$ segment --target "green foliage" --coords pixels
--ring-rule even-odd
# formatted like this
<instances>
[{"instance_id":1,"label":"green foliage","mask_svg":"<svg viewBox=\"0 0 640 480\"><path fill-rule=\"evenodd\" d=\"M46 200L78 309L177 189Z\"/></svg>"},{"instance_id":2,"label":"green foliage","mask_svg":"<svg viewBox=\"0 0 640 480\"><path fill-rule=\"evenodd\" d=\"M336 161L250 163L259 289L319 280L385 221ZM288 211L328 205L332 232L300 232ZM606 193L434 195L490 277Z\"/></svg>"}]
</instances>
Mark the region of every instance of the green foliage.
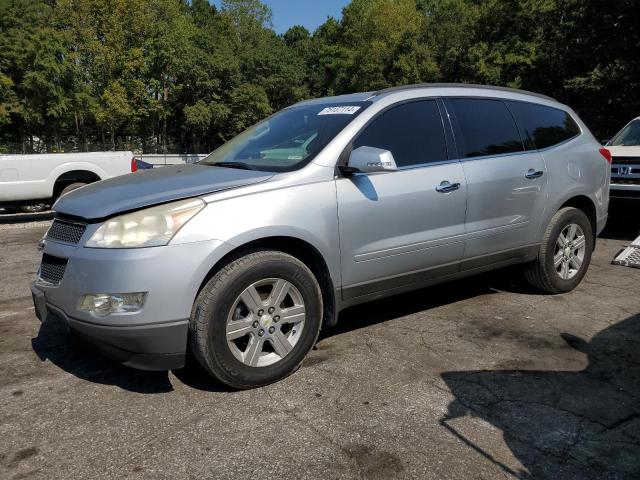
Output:
<instances>
[{"instance_id":1,"label":"green foliage","mask_svg":"<svg viewBox=\"0 0 640 480\"><path fill-rule=\"evenodd\" d=\"M339 20L330 18L313 33L298 25L279 36L272 31L271 10L259 0L224 0L218 9L207 0L0 0L0 146L5 151L11 143L27 150L39 143L49 150L88 149L98 143L154 151L209 151L260 119L285 106L305 98L379 89L393 85L434 81L483 83L523 88L548 94L574 107L598 135L608 136L640 111L640 58L640 4L635 0L621 0L611 3L577 0L352 0Z\"/></svg>"},{"instance_id":2,"label":"green foliage","mask_svg":"<svg viewBox=\"0 0 640 480\"><path fill-rule=\"evenodd\" d=\"M436 80L438 76L438 67L433 58L431 46L424 40L426 18L418 12L415 0L355 0L344 9L343 25L345 41L350 48L351 56L351 73L346 90L363 90L383 88L390 85L397 85Z\"/></svg>"},{"instance_id":3,"label":"green foliage","mask_svg":"<svg viewBox=\"0 0 640 480\"><path fill-rule=\"evenodd\" d=\"M18 106L17 97L12 88L14 84L10 77L1 72L0 73L0 127L4 124L9 124L11 120L10 113L19 113Z\"/></svg>"}]
</instances>

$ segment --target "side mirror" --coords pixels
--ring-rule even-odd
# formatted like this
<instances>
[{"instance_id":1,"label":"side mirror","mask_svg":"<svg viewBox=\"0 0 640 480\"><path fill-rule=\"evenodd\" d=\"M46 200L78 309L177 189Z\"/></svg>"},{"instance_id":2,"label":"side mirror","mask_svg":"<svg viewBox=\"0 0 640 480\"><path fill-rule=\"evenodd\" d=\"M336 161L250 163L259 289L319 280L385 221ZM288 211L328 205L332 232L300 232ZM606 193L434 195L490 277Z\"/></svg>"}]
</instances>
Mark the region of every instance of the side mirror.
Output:
<instances>
[{"instance_id":1,"label":"side mirror","mask_svg":"<svg viewBox=\"0 0 640 480\"><path fill-rule=\"evenodd\" d=\"M378 173L395 171L398 169L392 153L387 150L366 146L362 146L352 151L348 161L348 166L341 169L345 173Z\"/></svg>"}]
</instances>

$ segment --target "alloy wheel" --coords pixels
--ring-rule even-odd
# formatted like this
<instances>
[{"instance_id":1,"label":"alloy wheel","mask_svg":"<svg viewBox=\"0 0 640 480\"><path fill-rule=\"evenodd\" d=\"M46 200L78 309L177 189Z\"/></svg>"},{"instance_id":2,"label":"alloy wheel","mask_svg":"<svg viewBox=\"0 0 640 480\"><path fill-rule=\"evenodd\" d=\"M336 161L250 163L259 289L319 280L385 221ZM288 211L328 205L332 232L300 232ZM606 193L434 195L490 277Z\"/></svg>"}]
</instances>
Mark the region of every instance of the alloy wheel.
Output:
<instances>
[{"instance_id":1,"label":"alloy wheel","mask_svg":"<svg viewBox=\"0 0 640 480\"><path fill-rule=\"evenodd\" d=\"M582 267L586 250L586 241L584 233L582 229L579 225L573 223L564 227L561 231L556 242L554 253L554 267L561 279L568 280L572 278L579 272Z\"/></svg>"},{"instance_id":2,"label":"alloy wheel","mask_svg":"<svg viewBox=\"0 0 640 480\"><path fill-rule=\"evenodd\" d=\"M299 291L292 283L280 278L269 278L252 283L236 298L228 316L226 326L227 343L234 357L246 365L254 367L264 367L280 361L290 353L300 338L305 322L305 303Z\"/></svg>"}]
</instances>

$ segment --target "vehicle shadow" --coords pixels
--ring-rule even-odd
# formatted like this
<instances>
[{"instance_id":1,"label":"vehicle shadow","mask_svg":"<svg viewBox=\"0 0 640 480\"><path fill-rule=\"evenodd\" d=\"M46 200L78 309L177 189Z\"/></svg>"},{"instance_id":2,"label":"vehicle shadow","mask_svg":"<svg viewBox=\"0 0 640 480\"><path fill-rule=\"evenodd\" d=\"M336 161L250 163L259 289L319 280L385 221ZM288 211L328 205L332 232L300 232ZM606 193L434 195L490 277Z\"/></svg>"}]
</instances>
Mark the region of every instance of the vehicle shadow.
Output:
<instances>
[{"instance_id":1,"label":"vehicle shadow","mask_svg":"<svg viewBox=\"0 0 640 480\"><path fill-rule=\"evenodd\" d=\"M40 327L37 337L32 339L32 348L41 361L47 360L67 372L83 380L106 385L114 385L129 391L146 394L171 392L173 388L168 372L155 372L141 371L122 366L93 350L81 338L69 331L64 323L51 315ZM344 311L337 326L323 330L318 340L386 321L395 318L473 297L498 291L488 285L495 283L487 279L495 278L495 274L482 281L464 280L441 285L351 308ZM171 371L176 379L188 387L209 392L232 392L232 389L212 378L210 374L203 369L193 357L188 356L186 368Z\"/></svg>"},{"instance_id":2,"label":"vehicle shadow","mask_svg":"<svg viewBox=\"0 0 640 480\"><path fill-rule=\"evenodd\" d=\"M441 425L479 454L498 466L507 474L520 479L640 479L640 314L636 314L598 333L590 342L566 333L561 335L569 346L587 355L589 364L583 371L531 371L513 370L445 372L441 375L455 398L448 407L448 412L440 421ZM456 419L469 416L479 418L502 430L505 443L526 470L514 471L456 429Z\"/></svg>"},{"instance_id":3,"label":"vehicle shadow","mask_svg":"<svg viewBox=\"0 0 640 480\"><path fill-rule=\"evenodd\" d=\"M606 226L600 237L615 240L628 241L632 241L640 235L640 214L637 213L640 209L640 199L632 200L612 198L610 202L609 210L609 214Z\"/></svg>"},{"instance_id":4,"label":"vehicle shadow","mask_svg":"<svg viewBox=\"0 0 640 480\"><path fill-rule=\"evenodd\" d=\"M32 348L41 361L48 360L63 370L81 379L96 383L116 386L129 391L147 394L170 392L173 388L168 377L168 372L147 372L139 371L122 366L112 362L93 351L81 341L78 337L68 330L62 321L51 317L41 324L37 337L32 339Z\"/></svg>"},{"instance_id":5,"label":"vehicle shadow","mask_svg":"<svg viewBox=\"0 0 640 480\"><path fill-rule=\"evenodd\" d=\"M535 289L526 282L519 266L502 269L409 292L347 308L339 314L339 319L336 326L322 330L318 341L336 335L366 327L415 313L432 309L478 296L501 292L522 293L537 295L545 295L545 293Z\"/></svg>"},{"instance_id":6,"label":"vehicle shadow","mask_svg":"<svg viewBox=\"0 0 640 480\"><path fill-rule=\"evenodd\" d=\"M352 182L368 200L375 201L380 200L373 184L367 175L359 175L351 177Z\"/></svg>"},{"instance_id":7,"label":"vehicle shadow","mask_svg":"<svg viewBox=\"0 0 640 480\"><path fill-rule=\"evenodd\" d=\"M192 355L188 354L185 367L181 369L171 371L175 377L186 386L199 390L207 392L235 392L236 390L216 380L210 373L206 371Z\"/></svg>"},{"instance_id":8,"label":"vehicle shadow","mask_svg":"<svg viewBox=\"0 0 640 480\"><path fill-rule=\"evenodd\" d=\"M66 325L60 319L50 316L47 321L41 324L37 337L32 339L32 348L41 361L49 361L63 370L81 379L95 383L109 385L113 385L132 392L147 394L153 394L170 392L174 389L168 372L141 371L121 365L103 356L94 350L80 337L67 329ZM199 365L195 359L188 358L186 368L171 371L179 381L188 386L197 389L212 392L231 391L228 387L216 381Z\"/></svg>"}]
</instances>

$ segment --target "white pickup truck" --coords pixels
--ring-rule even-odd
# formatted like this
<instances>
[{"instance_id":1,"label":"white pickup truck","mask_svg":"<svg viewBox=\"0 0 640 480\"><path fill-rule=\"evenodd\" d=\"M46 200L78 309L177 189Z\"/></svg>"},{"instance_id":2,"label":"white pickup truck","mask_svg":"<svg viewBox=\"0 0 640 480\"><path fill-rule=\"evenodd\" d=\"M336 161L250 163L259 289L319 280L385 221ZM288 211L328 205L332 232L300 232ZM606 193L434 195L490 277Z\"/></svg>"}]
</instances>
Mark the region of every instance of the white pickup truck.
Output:
<instances>
[{"instance_id":1,"label":"white pickup truck","mask_svg":"<svg viewBox=\"0 0 640 480\"><path fill-rule=\"evenodd\" d=\"M23 209L37 211L51 205L61 195L90 183L136 171L140 163L129 150L118 152L100 152L14 155L0 155L0 207L7 212Z\"/></svg>"}]
</instances>

